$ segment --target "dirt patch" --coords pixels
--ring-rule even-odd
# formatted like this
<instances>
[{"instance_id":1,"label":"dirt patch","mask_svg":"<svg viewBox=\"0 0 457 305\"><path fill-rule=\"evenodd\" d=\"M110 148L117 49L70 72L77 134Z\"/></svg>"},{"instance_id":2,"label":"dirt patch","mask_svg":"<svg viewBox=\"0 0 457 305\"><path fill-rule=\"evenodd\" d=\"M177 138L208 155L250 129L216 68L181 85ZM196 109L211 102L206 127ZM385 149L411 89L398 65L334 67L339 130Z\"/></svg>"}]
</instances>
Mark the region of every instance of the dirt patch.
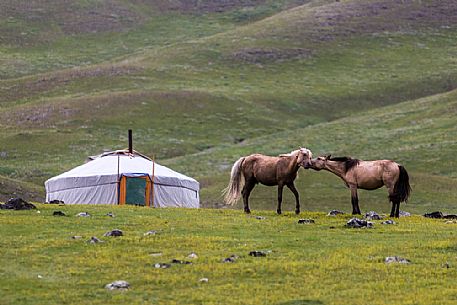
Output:
<instances>
[{"instance_id":1,"label":"dirt patch","mask_svg":"<svg viewBox=\"0 0 457 305\"><path fill-rule=\"evenodd\" d=\"M268 48L263 49L261 48L245 48L237 51L232 54L232 58L238 61L254 64L261 64L271 62L280 62L288 60L304 59L311 57L313 51L301 48L290 49Z\"/></svg>"},{"instance_id":2,"label":"dirt patch","mask_svg":"<svg viewBox=\"0 0 457 305\"><path fill-rule=\"evenodd\" d=\"M236 9L243 8L252 7L264 4L267 0L178 0L174 1L164 0L155 1L147 0L135 0L135 3L140 4L151 6L156 9L162 11L174 11L188 13L202 13L221 12L225 12Z\"/></svg>"},{"instance_id":3,"label":"dirt patch","mask_svg":"<svg viewBox=\"0 0 457 305\"><path fill-rule=\"evenodd\" d=\"M396 31L401 30L405 31L413 28L426 27L439 27L452 26L457 24L457 2L452 0L436 1L432 1L425 3L412 0L395 1L389 0L381 1L356 1L344 3L338 2L315 9L311 19L313 24L307 26L316 26L321 29L329 29L333 30L320 38L322 39L331 38L332 36L347 35L358 33L374 33L386 31Z\"/></svg>"},{"instance_id":4,"label":"dirt patch","mask_svg":"<svg viewBox=\"0 0 457 305\"><path fill-rule=\"evenodd\" d=\"M52 30L44 25L57 25L60 30L65 34L77 34L120 31L125 30L142 22L145 18L140 13L121 1L112 0L98 1L93 1L89 4L85 4L77 1L69 0L49 0L45 1L31 0L26 1L6 0L0 4L0 17L10 20L13 23L19 21L26 24L38 26L48 31Z\"/></svg>"},{"instance_id":5,"label":"dirt patch","mask_svg":"<svg viewBox=\"0 0 457 305\"><path fill-rule=\"evenodd\" d=\"M117 77L134 74L142 70L141 69L133 66L109 65L111 66L102 66L86 68L81 68L59 71L44 76L28 78L18 82L17 80L6 82L0 87L0 104L15 101L21 99L35 96L69 84L74 81L82 79L102 77Z\"/></svg>"}]
</instances>

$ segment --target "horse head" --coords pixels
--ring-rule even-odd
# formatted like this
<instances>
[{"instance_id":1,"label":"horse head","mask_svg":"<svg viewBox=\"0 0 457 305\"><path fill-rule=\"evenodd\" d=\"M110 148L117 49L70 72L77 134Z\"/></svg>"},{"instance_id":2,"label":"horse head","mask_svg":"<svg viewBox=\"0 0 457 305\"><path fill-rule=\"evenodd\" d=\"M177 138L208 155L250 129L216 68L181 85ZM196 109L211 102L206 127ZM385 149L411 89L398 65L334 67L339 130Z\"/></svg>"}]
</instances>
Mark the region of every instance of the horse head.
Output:
<instances>
[{"instance_id":1,"label":"horse head","mask_svg":"<svg viewBox=\"0 0 457 305\"><path fill-rule=\"evenodd\" d=\"M317 158L311 159L309 164L308 168L311 168L317 171L319 171L325 168L325 165L328 159L329 160L331 157L331 155L327 155L325 156L318 156Z\"/></svg>"},{"instance_id":2,"label":"horse head","mask_svg":"<svg viewBox=\"0 0 457 305\"><path fill-rule=\"evenodd\" d=\"M298 151L297 158L297 164L298 164L302 166L306 169L310 168L311 166L311 164L312 152L308 149L300 147Z\"/></svg>"}]
</instances>

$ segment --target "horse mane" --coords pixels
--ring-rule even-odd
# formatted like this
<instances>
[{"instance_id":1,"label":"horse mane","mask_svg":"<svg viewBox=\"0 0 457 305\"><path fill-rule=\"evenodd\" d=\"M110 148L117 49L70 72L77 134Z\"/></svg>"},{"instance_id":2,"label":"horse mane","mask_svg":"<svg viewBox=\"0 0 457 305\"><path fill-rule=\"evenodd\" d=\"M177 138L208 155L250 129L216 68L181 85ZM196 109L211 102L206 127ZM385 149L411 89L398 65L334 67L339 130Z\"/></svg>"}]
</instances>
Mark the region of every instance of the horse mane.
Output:
<instances>
[{"instance_id":1,"label":"horse mane","mask_svg":"<svg viewBox=\"0 0 457 305\"><path fill-rule=\"evenodd\" d=\"M294 155L298 153L299 151L300 150L295 150L291 152L286 154L280 154L279 157L289 157Z\"/></svg>"},{"instance_id":2,"label":"horse mane","mask_svg":"<svg viewBox=\"0 0 457 305\"><path fill-rule=\"evenodd\" d=\"M328 159L331 161L344 162L345 173L346 172L347 172L352 168L356 166L360 163L360 160L358 159L354 159L350 157L335 157Z\"/></svg>"}]
</instances>

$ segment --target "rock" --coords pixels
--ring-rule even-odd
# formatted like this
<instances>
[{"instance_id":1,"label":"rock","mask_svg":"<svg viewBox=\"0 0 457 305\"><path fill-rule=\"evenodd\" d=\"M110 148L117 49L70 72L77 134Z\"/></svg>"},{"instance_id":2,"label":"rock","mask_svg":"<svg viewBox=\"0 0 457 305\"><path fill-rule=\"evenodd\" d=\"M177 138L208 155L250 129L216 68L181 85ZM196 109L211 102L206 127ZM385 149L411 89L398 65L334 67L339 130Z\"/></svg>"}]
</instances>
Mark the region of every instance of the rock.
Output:
<instances>
[{"instance_id":1,"label":"rock","mask_svg":"<svg viewBox=\"0 0 457 305\"><path fill-rule=\"evenodd\" d=\"M386 225L395 225L396 223L392 220L387 220L383 222L381 222L381 224Z\"/></svg>"},{"instance_id":2,"label":"rock","mask_svg":"<svg viewBox=\"0 0 457 305\"><path fill-rule=\"evenodd\" d=\"M231 256L222 260L223 263L234 263L239 257L236 255L231 255Z\"/></svg>"},{"instance_id":3,"label":"rock","mask_svg":"<svg viewBox=\"0 0 457 305\"><path fill-rule=\"evenodd\" d=\"M312 224L316 222L312 219L299 219L298 222L298 224Z\"/></svg>"},{"instance_id":4,"label":"rock","mask_svg":"<svg viewBox=\"0 0 457 305\"><path fill-rule=\"evenodd\" d=\"M185 265L189 264L193 264L191 262L187 261L180 260L176 259L174 259L170 262L173 264L187 264Z\"/></svg>"},{"instance_id":5,"label":"rock","mask_svg":"<svg viewBox=\"0 0 457 305\"><path fill-rule=\"evenodd\" d=\"M337 210L332 210L326 215L329 216L333 216L345 214L344 212Z\"/></svg>"},{"instance_id":6,"label":"rock","mask_svg":"<svg viewBox=\"0 0 457 305\"><path fill-rule=\"evenodd\" d=\"M265 257L267 256L266 252L260 251L253 251L249 252L249 255L255 257Z\"/></svg>"},{"instance_id":7,"label":"rock","mask_svg":"<svg viewBox=\"0 0 457 305\"><path fill-rule=\"evenodd\" d=\"M105 288L109 290L126 290L130 288L130 284L128 282L121 280L117 280L119 281L115 281L106 285Z\"/></svg>"},{"instance_id":8,"label":"rock","mask_svg":"<svg viewBox=\"0 0 457 305\"><path fill-rule=\"evenodd\" d=\"M258 220L264 220L267 218L263 216L256 216L254 217Z\"/></svg>"},{"instance_id":9,"label":"rock","mask_svg":"<svg viewBox=\"0 0 457 305\"><path fill-rule=\"evenodd\" d=\"M163 269L170 268L171 266L171 264L165 263L157 263L153 266L158 269Z\"/></svg>"},{"instance_id":10,"label":"rock","mask_svg":"<svg viewBox=\"0 0 457 305\"><path fill-rule=\"evenodd\" d=\"M0 209L22 210L25 210L36 209L36 206L32 204L27 202L21 198L11 198L4 204L0 204Z\"/></svg>"},{"instance_id":11,"label":"rock","mask_svg":"<svg viewBox=\"0 0 457 305\"><path fill-rule=\"evenodd\" d=\"M123 236L123 232L122 231L118 229L115 229L111 231L105 233L104 236L111 236L116 237Z\"/></svg>"},{"instance_id":12,"label":"rock","mask_svg":"<svg viewBox=\"0 0 457 305\"><path fill-rule=\"evenodd\" d=\"M207 278L202 278L198 280L200 281L198 282L206 283L210 280Z\"/></svg>"},{"instance_id":13,"label":"rock","mask_svg":"<svg viewBox=\"0 0 457 305\"><path fill-rule=\"evenodd\" d=\"M144 236L155 235L157 234L157 231L153 230L149 230L151 231L146 231L148 232L144 233Z\"/></svg>"},{"instance_id":14,"label":"rock","mask_svg":"<svg viewBox=\"0 0 457 305\"><path fill-rule=\"evenodd\" d=\"M363 220L356 218L352 218L346 223L346 227L355 228L371 228L373 227L373 223L365 220Z\"/></svg>"},{"instance_id":15,"label":"rock","mask_svg":"<svg viewBox=\"0 0 457 305\"><path fill-rule=\"evenodd\" d=\"M190 253L187 257L191 259L197 259L198 257L199 256L195 253L194 252Z\"/></svg>"},{"instance_id":16,"label":"rock","mask_svg":"<svg viewBox=\"0 0 457 305\"><path fill-rule=\"evenodd\" d=\"M150 256L157 257L162 256L162 253L160 252L153 252L149 254Z\"/></svg>"},{"instance_id":17,"label":"rock","mask_svg":"<svg viewBox=\"0 0 457 305\"><path fill-rule=\"evenodd\" d=\"M427 213L423 215L424 217L431 218L436 218L440 219L443 218L443 213L439 211L434 211L436 212Z\"/></svg>"},{"instance_id":18,"label":"rock","mask_svg":"<svg viewBox=\"0 0 457 305\"><path fill-rule=\"evenodd\" d=\"M430 218L443 219L457 219L457 215L453 214L445 214L439 211L434 211L436 212L428 213L424 214L424 217Z\"/></svg>"},{"instance_id":19,"label":"rock","mask_svg":"<svg viewBox=\"0 0 457 305\"><path fill-rule=\"evenodd\" d=\"M82 239L82 236L73 236L70 238L75 239Z\"/></svg>"},{"instance_id":20,"label":"rock","mask_svg":"<svg viewBox=\"0 0 457 305\"><path fill-rule=\"evenodd\" d=\"M60 211L54 211L53 214L53 216L66 216L66 214L64 212Z\"/></svg>"},{"instance_id":21,"label":"rock","mask_svg":"<svg viewBox=\"0 0 457 305\"><path fill-rule=\"evenodd\" d=\"M90 217L91 215L87 212L81 212L76 215L78 217Z\"/></svg>"},{"instance_id":22,"label":"rock","mask_svg":"<svg viewBox=\"0 0 457 305\"><path fill-rule=\"evenodd\" d=\"M399 217L409 217L412 215L408 212L404 211L399 211Z\"/></svg>"},{"instance_id":23,"label":"rock","mask_svg":"<svg viewBox=\"0 0 457 305\"><path fill-rule=\"evenodd\" d=\"M388 264L393 263L407 264L411 263L411 261L407 259L401 257L395 256L391 256L393 257L386 257L384 261L384 262Z\"/></svg>"},{"instance_id":24,"label":"rock","mask_svg":"<svg viewBox=\"0 0 457 305\"><path fill-rule=\"evenodd\" d=\"M111 212L107 213L105 216L113 217L114 219L115 215Z\"/></svg>"},{"instance_id":25,"label":"rock","mask_svg":"<svg viewBox=\"0 0 457 305\"><path fill-rule=\"evenodd\" d=\"M100 243L103 242L103 241L94 236L92 237L87 241L90 243L94 243L92 244L96 243Z\"/></svg>"},{"instance_id":26,"label":"rock","mask_svg":"<svg viewBox=\"0 0 457 305\"><path fill-rule=\"evenodd\" d=\"M44 203L47 204L53 204L64 205L64 201L58 200L51 200L51 201Z\"/></svg>"},{"instance_id":27,"label":"rock","mask_svg":"<svg viewBox=\"0 0 457 305\"><path fill-rule=\"evenodd\" d=\"M368 220L381 220L382 218L382 216L381 216L377 213L373 211L371 211L365 214L365 218Z\"/></svg>"}]
</instances>

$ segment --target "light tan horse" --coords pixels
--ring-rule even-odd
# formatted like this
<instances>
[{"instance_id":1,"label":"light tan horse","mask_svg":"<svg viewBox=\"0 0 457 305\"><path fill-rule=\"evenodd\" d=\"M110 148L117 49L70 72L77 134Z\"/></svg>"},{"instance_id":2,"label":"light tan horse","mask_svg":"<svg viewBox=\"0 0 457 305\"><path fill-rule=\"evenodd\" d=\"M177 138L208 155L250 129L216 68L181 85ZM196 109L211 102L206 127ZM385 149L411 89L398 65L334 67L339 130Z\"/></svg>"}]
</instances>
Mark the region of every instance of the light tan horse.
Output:
<instances>
[{"instance_id":1,"label":"light tan horse","mask_svg":"<svg viewBox=\"0 0 457 305\"><path fill-rule=\"evenodd\" d=\"M259 183L269 186L278 186L278 202L277 213L281 214L282 193L284 185L288 187L294 195L296 200L296 206L295 213L299 215L300 211L299 195L294 185L294 181L297 177L297 173L300 167L308 168L312 157L311 151L305 148L301 148L288 154L284 154L277 157L266 156L259 154L255 154L243 157L236 161L232 168L230 181L228 186L224 191L226 204L232 205L237 202L242 194L245 213L250 213L248 200L251 192L255 185Z\"/></svg>"},{"instance_id":2,"label":"light tan horse","mask_svg":"<svg viewBox=\"0 0 457 305\"><path fill-rule=\"evenodd\" d=\"M388 191L389 199L392 203L392 207L390 217L399 217L399 211L400 203L407 201L411 191L408 174L405 168L394 161L388 160L364 161L347 157L332 158L330 156L320 156L311 160L309 168L319 171L323 169L333 173L342 179L351 190L352 206L353 209L352 214L361 214L359 207L358 200L357 189L373 190L381 187L385 185Z\"/></svg>"}]
</instances>

